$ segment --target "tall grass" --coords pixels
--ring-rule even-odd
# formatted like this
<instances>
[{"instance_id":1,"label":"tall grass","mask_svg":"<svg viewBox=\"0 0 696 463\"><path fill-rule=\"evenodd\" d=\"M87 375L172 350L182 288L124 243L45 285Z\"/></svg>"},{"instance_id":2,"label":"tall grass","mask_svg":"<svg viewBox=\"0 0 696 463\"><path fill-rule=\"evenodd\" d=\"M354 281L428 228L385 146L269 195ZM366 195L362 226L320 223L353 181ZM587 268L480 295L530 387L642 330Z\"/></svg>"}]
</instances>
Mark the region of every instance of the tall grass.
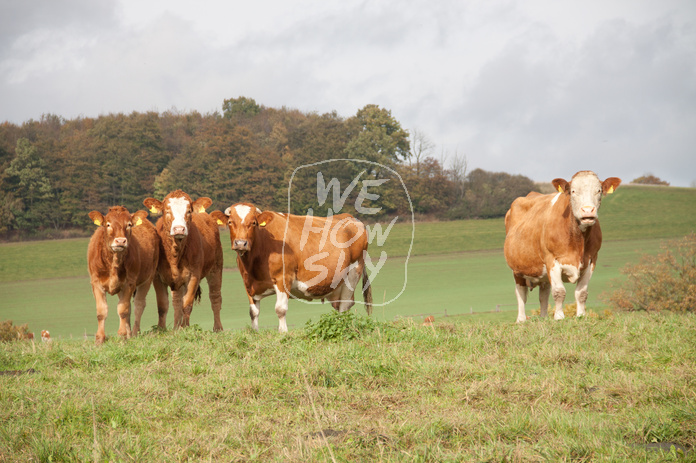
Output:
<instances>
[{"instance_id":1,"label":"tall grass","mask_svg":"<svg viewBox=\"0 0 696 463\"><path fill-rule=\"evenodd\" d=\"M99 349L92 342L60 341L47 344L11 343L0 349L0 370L37 371L17 376L0 375L0 461L331 461L400 461L678 461L679 455L649 450L648 443L687 451L686 460L693 460L692 446L696 445L696 315L619 314L606 319L532 320L524 325L473 322L461 324L440 323L428 328L404 321L381 326L352 340L320 341L299 329L284 336L270 331L211 332L193 328L172 332L147 334L127 342L112 339Z\"/></svg>"}]
</instances>

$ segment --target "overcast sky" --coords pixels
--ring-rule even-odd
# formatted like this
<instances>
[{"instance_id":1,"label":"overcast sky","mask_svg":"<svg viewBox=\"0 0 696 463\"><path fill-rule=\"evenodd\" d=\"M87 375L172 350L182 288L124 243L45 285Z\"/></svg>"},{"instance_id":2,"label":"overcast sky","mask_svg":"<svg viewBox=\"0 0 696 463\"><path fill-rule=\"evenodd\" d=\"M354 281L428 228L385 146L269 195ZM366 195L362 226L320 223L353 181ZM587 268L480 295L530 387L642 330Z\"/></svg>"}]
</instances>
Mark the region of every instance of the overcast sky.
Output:
<instances>
[{"instance_id":1,"label":"overcast sky","mask_svg":"<svg viewBox=\"0 0 696 463\"><path fill-rule=\"evenodd\" d=\"M594 170L600 177L619 176L626 182L649 172L677 186L696 186L696 2L692 0L590 0L372 1L202 0L190 1L107 0L0 0L0 121L19 123L50 113L67 118L133 111L220 111L223 99L247 96L268 107L286 107L350 117L370 103L389 109L406 130L423 132L436 145L434 155L467 156L469 169L477 168L525 175L540 182L573 175L577 170Z\"/></svg>"}]
</instances>

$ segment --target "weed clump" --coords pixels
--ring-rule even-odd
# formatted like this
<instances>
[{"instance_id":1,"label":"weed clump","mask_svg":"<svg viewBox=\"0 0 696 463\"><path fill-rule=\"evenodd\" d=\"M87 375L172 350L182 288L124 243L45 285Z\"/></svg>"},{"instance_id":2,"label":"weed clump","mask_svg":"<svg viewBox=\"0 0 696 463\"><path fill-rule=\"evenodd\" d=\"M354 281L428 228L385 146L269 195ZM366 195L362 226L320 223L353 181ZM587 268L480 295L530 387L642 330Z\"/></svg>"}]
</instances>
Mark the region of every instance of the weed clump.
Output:
<instances>
[{"instance_id":1,"label":"weed clump","mask_svg":"<svg viewBox=\"0 0 696 463\"><path fill-rule=\"evenodd\" d=\"M679 240L674 240L661 244L662 252L655 256L647 255L642 257L637 264L628 265L621 269L621 273L627 276L628 280L606 298L611 305L618 310L637 311L657 311L692 312L696 311L696 233L692 233Z\"/></svg>"},{"instance_id":2,"label":"weed clump","mask_svg":"<svg viewBox=\"0 0 696 463\"><path fill-rule=\"evenodd\" d=\"M371 333L381 327L386 327L386 325L366 316L359 316L352 312L341 313L336 311L332 311L322 315L317 322L312 322L311 318L305 325L304 332L305 337L310 339L327 341L332 340L340 341L356 339Z\"/></svg>"},{"instance_id":3,"label":"weed clump","mask_svg":"<svg viewBox=\"0 0 696 463\"><path fill-rule=\"evenodd\" d=\"M27 339L31 339L33 336L33 334L29 333L27 324L15 326L11 320L10 320L0 322L0 342L6 342Z\"/></svg>"}]
</instances>

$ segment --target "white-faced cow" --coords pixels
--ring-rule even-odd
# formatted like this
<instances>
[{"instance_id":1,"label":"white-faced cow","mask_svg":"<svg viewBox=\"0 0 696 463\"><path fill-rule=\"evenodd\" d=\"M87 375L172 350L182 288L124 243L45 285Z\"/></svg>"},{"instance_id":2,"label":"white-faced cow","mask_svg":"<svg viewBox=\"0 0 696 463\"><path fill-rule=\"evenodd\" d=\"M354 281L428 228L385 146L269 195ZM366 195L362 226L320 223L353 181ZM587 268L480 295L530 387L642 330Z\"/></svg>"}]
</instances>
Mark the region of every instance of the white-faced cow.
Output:
<instances>
[{"instance_id":1,"label":"white-faced cow","mask_svg":"<svg viewBox=\"0 0 696 463\"><path fill-rule=\"evenodd\" d=\"M547 316L549 293L552 293L555 304L555 320L564 319L563 304L566 293L563 282L577 283L575 294L578 316L584 316L589 282L597 262L597 256L602 243L602 236L598 215L602 195L612 193L621 183L620 178L610 177L602 182L592 171L582 171L575 174L569 182L560 178L551 181L558 193L546 195L534 192L515 200L505 217L506 236L504 246L504 253L508 266L513 270L518 304L517 323L526 321L525 306L528 290L539 286L541 316Z\"/></svg>"},{"instance_id":2,"label":"white-faced cow","mask_svg":"<svg viewBox=\"0 0 696 463\"><path fill-rule=\"evenodd\" d=\"M147 211L138 211L132 214L122 206L110 207L105 217L98 211L89 212L89 216L98 227L92 236L88 246L88 266L92 288L96 303L98 326L96 337L97 345L105 341L105 321L108 311L106 294L118 295L117 311L120 318L118 334L125 338L138 334L141 319L150 285L155 277L159 255L159 239L154 227L147 219ZM132 331L130 324L131 298L134 294L135 321ZM156 291L165 293L166 289L156 284ZM160 326L163 326L162 314L160 313Z\"/></svg>"},{"instance_id":3,"label":"white-faced cow","mask_svg":"<svg viewBox=\"0 0 696 463\"><path fill-rule=\"evenodd\" d=\"M200 299L200 284L202 277L207 279L209 290L209 296L214 317L214 332L223 330L220 318L223 256L217 223L204 210L212 204L212 199L205 197L198 198L194 203L189 195L179 189L168 194L162 201L152 198L146 198L143 203L154 214L164 214L156 223L157 232L160 238L161 248L158 269L158 276L164 284L172 289L172 303L174 307L174 328L189 326L194 299ZM168 300L166 296L158 304L168 309Z\"/></svg>"},{"instance_id":4,"label":"white-faced cow","mask_svg":"<svg viewBox=\"0 0 696 463\"><path fill-rule=\"evenodd\" d=\"M229 226L232 249L237 251L237 263L248 295L252 328L258 329L260 302L264 297L276 294L275 310L279 320L279 332L287 332L286 314L290 297L307 300L316 299L328 299L334 308L341 312L349 310L354 304L354 292L359 279L363 276L363 292L367 313L371 314L372 304L371 288L364 261L368 240L364 225L347 213L330 217L299 216L267 211L262 212L252 204L240 203L227 208L225 212L215 211L211 214L218 224Z\"/></svg>"}]
</instances>

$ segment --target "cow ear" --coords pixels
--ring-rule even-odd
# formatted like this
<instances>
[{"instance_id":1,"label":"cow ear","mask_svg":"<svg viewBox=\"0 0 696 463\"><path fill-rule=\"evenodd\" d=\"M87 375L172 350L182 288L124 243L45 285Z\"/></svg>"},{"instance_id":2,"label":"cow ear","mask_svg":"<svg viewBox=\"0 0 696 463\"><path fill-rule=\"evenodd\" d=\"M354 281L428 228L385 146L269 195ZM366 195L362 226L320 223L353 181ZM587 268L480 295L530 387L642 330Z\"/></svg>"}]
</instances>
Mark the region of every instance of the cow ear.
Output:
<instances>
[{"instance_id":1,"label":"cow ear","mask_svg":"<svg viewBox=\"0 0 696 463\"><path fill-rule=\"evenodd\" d=\"M273 213L267 211L265 212L260 213L262 214L257 215L257 220L258 224L260 227L264 227L273 220Z\"/></svg>"},{"instance_id":2,"label":"cow ear","mask_svg":"<svg viewBox=\"0 0 696 463\"><path fill-rule=\"evenodd\" d=\"M144 200L143 203L153 215L157 215L162 213L163 207L162 202L156 199L152 198L149 197Z\"/></svg>"},{"instance_id":3,"label":"cow ear","mask_svg":"<svg viewBox=\"0 0 696 463\"><path fill-rule=\"evenodd\" d=\"M89 213L90 220L91 219L92 220L94 224L101 227L105 220L103 216L100 212L96 211L93 211Z\"/></svg>"},{"instance_id":4,"label":"cow ear","mask_svg":"<svg viewBox=\"0 0 696 463\"><path fill-rule=\"evenodd\" d=\"M210 216L216 221L217 225L222 226L228 225L227 224L227 223L229 216L220 211L217 210L210 213Z\"/></svg>"},{"instance_id":5,"label":"cow ear","mask_svg":"<svg viewBox=\"0 0 696 463\"><path fill-rule=\"evenodd\" d=\"M145 219L146 221L148 214L148 212L143 210L139 210L131 215L131 220L133 224L133 226L138 226L142 224Z\"/></svg>"},{"instance_id":6,"label":"cow ear","mask_svg":"<svg viewBox=\"0 0 696 463\"><path fill-rule=\"evenodd\" d=\"M567 192L569 189L569 183L565 180L561 178L557 178L552 181L552 184L557 191L563 193L563 192Z\"/></svg>"},{"instance_id":7,"label":"cow ear","mask_svg":"<svg viewBox=\"0 0 696 463\"><path fill-rule=\"evenodd\" d=\"M610 177L605 180L602 184L602 189L604 194L612 194L617 187L621 184L621 179L616 177Z\"/></svg>"},{"instance_id":8,"label":"cow ear","mask_svg":"<svg viewBox=\"0 0 696 463\"><path fill-rule=\"evenodd\" d=\"M198 213L202 213L206 211L206 209L212 205L212 201L210 198L206 197L199 197L193 204L193 211Z\"/></svg>"}]
</instances>

